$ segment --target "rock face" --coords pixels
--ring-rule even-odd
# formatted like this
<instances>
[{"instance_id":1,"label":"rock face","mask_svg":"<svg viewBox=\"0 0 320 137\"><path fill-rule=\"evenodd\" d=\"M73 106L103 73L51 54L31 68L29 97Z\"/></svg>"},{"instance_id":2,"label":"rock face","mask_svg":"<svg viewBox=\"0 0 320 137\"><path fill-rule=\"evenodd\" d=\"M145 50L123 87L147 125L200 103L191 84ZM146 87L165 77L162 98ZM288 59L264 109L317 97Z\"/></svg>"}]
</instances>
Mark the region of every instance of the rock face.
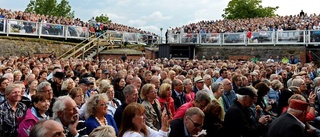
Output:
<instances>
[{"instance_id":1,"label":"rock face","mask_svg":"<svg viewBox=\"0 0 320 137\"><path fill-rule=\"evenodd\" d=\"M271 54L274 58L278 55L279 55L281 59L285 55L289 57L293 55L297 58L302 61L305 60L305 54L306 48L303 46L252 46L201 46L196 48L196 55L198 59L204 58L203 57L203 56L207 59L211 59L212 56L219 56L220 59L230 59L245 60L249 59L253 56L259 57L257 58L262 61L266 61L269 57Z\"/></svg>"},{"instance_id":2,"label":"rock face","mask_svg":"<svg viewBox=\"0 0 320 137\"><path fill-rule=\"evenodd\" d=\"M74 45L72 44L66 44L57 42L42 40L34 40L16 39L0 39L0 56L6 57L11 56L33 56L34 54L45 53L50 53L51 51L55 51L56 55L58 56L69 49Z\"/></svg>"}]
</instances>

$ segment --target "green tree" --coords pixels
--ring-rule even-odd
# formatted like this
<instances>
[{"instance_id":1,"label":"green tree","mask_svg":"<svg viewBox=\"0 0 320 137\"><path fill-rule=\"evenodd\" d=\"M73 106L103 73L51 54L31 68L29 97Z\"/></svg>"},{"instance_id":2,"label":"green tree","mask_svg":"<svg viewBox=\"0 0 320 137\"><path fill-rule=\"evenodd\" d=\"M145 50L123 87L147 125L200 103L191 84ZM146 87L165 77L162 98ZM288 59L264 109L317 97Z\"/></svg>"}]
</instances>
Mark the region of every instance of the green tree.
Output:
<instances>
[{"instance_id":1,"label":"green tree","mask_svg":"<svg viewBox=\"0 0 320 137\"><path fill-rule=\"evenodd\" d=\"M228 4L227 8L224 9L224 14L222 14L222 17L226 19L240 19L247 18L266 17L271 17L276 15L275 12L279 7L262 7L261 2L263 1L261 0L231 0Z\"/></svg>"},{"instance_id":2,"label":"green tree","mask_svg":"<svg viewBox=\"0 0 320 137\"><path fill-rule=\"evenodd\" d=\"M97 16L95 20L98 22L103 23L108 23L112 22L107 15L102 14L99 16Z\"/></svg>"},{"instance_id":3,"label":"green tree","mask_svg":"<svg viewBox=\"0 0 320 137\"><path fill-rule=\"evenodd\" d=\"M25 10L25 12L32 12L38 14L49 15L58 16L69 17L73 18L74 16L74 11L71 11L71 7L69 4L68 0L61 0L61 2L59 3L57 3L57 0L30 0L30 2Z\"/></svg>"}]
</instances>

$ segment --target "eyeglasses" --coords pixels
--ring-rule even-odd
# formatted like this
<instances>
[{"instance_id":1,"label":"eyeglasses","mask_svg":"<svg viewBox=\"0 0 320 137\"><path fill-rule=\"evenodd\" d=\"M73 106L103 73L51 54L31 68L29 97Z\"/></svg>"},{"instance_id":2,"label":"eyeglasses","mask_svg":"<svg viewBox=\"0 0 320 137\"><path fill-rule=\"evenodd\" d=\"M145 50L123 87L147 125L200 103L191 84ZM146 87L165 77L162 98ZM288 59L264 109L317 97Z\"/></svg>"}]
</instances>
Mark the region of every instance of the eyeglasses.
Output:
<instances>
[{"instance_id":1,"label":"eyeglasses","mask_svg":"<svg viewBox=\"0 0 320 137\"><path fill-rule=\"evenodd\" d=\"M47 93L49 94L54 92L51 92L54 90L50 89L49 90L45 90L42 92Z\"/></svg>"},{"instance_id":2,"label":"eyeglasses","mask_svg":"<svg viewBox=\"0 0 320 137\"><path fill-rule=\"evenodd\" d=\"M100 107L104 107L108 106L108 102L101 104L99 104Z\"/></svg>"},{"instance_id":3,"label":"eyeglasses","mask_svg":"<svg viewBox=\"0 0 320 137\"><path fill-rule=\"evenodd\" d=\"M84 97L84 94L79 95L75 96L76 97Z\"/></svg>"},{"instance_id":4,"label":"eyeglasses","mask_svg":"<svg viewBox=\"0 0 320 137\"><path fill-rule=\"evenodd\" d=\"M200 128L198 127L202 128L203 124L196 123L189 117L187 117L193 124L195 128Z\"/></svg>"}]
</instances>

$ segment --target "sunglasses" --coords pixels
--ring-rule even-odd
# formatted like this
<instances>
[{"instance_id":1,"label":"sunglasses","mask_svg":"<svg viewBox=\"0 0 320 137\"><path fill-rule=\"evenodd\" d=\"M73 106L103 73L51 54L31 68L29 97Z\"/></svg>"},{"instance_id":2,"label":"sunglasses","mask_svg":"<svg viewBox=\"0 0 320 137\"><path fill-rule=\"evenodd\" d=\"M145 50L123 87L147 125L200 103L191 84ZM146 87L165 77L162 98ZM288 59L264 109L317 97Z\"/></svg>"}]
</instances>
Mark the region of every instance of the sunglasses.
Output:
<instances>
[{"instance_id":1,"label":"sunglasses","mask_svg":"<svg viewBox=\"0 0 320 137\"><path fill-rule=\"evenodd\" d=\"M189 117L187 117L193 124L195 128L200 128L198 127L202 128L203 124L196 123Z\"/></svg>"}]
</instances>

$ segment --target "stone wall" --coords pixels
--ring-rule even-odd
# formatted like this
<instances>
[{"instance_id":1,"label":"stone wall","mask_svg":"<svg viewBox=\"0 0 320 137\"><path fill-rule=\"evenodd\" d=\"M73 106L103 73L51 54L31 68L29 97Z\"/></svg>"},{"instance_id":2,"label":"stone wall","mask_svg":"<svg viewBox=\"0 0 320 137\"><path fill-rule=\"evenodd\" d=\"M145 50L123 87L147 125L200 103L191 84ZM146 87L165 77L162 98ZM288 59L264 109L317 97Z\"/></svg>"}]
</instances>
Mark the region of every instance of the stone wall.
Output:
<instances>
[{"instance_id":1,"label":"stone wall","mask_svg":"<svg viewBox=\"0 0 320 137\"><path fill-rule=\"evenodd\" d=\"M72 47L74 44L59 42L38 39L34 40L28 40L20 38L17 38L13 39L0 39L0 56L6 57L11 56L35 56L50 53L51 51L55 51L56 55L58 56Z\"/></svg>"},{"instance_id":2,"label":"stone wall","mask_svg":"<svg viewBox=\"0 0 320 137\"><path fill-rule=\"evenodd\" d=\"M243 60L247 60L254 56L258 57L260 61L266 61L269 57L271 54L275 58L276 55L279 55L280 57L281 58L286 55L289 57L293 55L297 58L302 62L304 63L306 59L305 53L306 49L304 46L253 46L197 46L196 49L196 54L195 56L199 59L201 59L204 55L206 59L211 59L212 56L219 56L220 59L232 59Z\"/></svg>"}]
</instances>

